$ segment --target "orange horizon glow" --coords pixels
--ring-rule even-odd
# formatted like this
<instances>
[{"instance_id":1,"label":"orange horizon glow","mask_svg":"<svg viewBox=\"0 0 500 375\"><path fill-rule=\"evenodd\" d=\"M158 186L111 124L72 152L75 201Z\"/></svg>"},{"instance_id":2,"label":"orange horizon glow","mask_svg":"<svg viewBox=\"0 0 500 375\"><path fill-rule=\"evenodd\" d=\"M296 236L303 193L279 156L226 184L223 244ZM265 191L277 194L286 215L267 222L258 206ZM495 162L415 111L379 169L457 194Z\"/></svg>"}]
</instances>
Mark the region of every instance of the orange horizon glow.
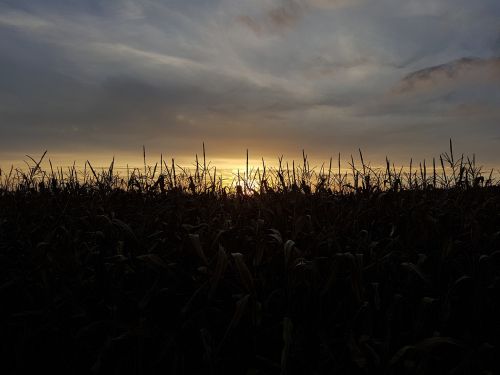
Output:
<instances>
[{"instance_id":1,"label":"orange horizon glow","mask_svg":"<svg viewBox=\"0 0 500 375\"><path fill-rule=\"evenodd\" d=\"M135 170L144 171L144 157L124 154L108 157L97 155L91 158L80 156L71 158L69 154L57 154L51 155L47 153L40 165L42 170L50 171L51 165L53 169L61 168L65 171L74 166L78 171L83 171L88 161L96 171L108 170L114 159L113 169L120 175ZM247 166L246 157L237 158L217 157L213 158L207 157L205 161L207 169L212 173L216 170L218 175L222 174L227 178L232 176L236 179L238 175L245 176L248 168L249 174L262 173L264 166L269 171L278 169L280 157L257 158L249 157ZM192 173L196 171L196 156L184 156L177 158L166 157L165 155L146 155L146 168L153 170L156 164L157 173L171 167L174 160L176 166ZM27 170L28 166L34 167L34 162L26 155L20 159L0 159L0 168L3 174L11 168L22 170ZM327 174L330 167L330 159L311 158L306 155L309 169L317 173L323 171ZM401 169L405 171L409 169L411 160L413 170L417 169L424 160L410 159L405 161L389 159L391 168ZM296 169L303 169L303 158L301 157L292 158L282 157L282 169L291 171L294 164ZM344 155L340 154L340 172L344 174L352 171L351 160L351 155ZM377 159L375 163L364 155L365 165L375 170L386 170L386 161ZM484 173L493 169L496 173L500 173L500 165L482 164L479 159L476 165L481 166ZM331 171L338 174L339 170L338 154L331 159ZM354 164L359 170L362 166L359 154L353 154ZM432 158L425 159L427 171L432 171ZM201 171L204 166L203 156L198 155L198 166ZM29 156L38 162L42 154L29 154ZM435 155L436 168L441 169L439 155ZM164 162L160 167L160 160Z\"/></svg>"}]
</instances>

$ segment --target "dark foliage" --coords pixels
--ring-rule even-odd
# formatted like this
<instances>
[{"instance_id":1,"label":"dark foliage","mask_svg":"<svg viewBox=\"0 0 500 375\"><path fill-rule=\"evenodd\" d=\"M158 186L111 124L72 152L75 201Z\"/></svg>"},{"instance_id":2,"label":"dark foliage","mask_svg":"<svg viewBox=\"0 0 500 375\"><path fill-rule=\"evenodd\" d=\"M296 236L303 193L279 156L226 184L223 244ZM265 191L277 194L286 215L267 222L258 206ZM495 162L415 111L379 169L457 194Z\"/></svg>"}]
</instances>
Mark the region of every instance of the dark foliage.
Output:
<instances>
[{"instance_id":1,"label":"dark foliage","mask_svg":"<svg viewBox=\"0 0 500 375\"><path fill-rule=\"evenodd\" d=\"M379 171L365 164L360 151L361 167L357 169L351 157L350 173L331 167L313 171L304 155L302 166L289 168L279 159L279 168L247 169L229 189L205 161L196 163L194 173L163 161L153 168L147 167L144 151L144 171L127 171L126 181L113 172L114 163L98 174L89 162L81 177L76 169L42 171L41 162L31 159L27 173L19 170L0 171L0 319L1 370L3 374L61 373L70 374L395 374L497 374L500 370L500 188L490 173L486 180L472 158L454 158L450 141L450 153L442 154L439 162L399 171L387 161L387 167Z\"/></svg>"},{"instance_id":2,"label":"dark foliage","mask_svg":"<svg viewBox=\"0 0 500 375\"><path fill-rule=\"evenodd\" d=\"M119 190L29 190L3 191L0 198L0 295L2 372L7 374L40 372L42 368L66 373L127 374L221 374L494 374L498 369L500 326L500 187L456 188L443 189L361 192L341 195L325 192L307 194L297 191L244 195L189 194L174 190L155 194Z\"/></svg>"}]
</instances>

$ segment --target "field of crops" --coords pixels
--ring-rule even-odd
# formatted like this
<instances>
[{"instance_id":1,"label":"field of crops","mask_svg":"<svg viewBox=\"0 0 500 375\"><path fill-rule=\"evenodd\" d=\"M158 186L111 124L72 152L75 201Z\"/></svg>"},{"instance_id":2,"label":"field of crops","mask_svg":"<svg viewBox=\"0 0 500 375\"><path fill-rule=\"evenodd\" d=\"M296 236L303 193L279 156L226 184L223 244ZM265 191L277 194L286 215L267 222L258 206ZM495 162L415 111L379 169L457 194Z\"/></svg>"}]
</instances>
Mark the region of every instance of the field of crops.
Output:
<instances>
[{"instance_id":1,"label":"field of crops","mask_svg":"<svg viewBox=\"0 0 500 375\"><path fill-rule=\"evenodd\" d=\"M232 189L217 183L217 174L200 161L192 172L177 169L174 162L131 171L126 178L115 175L112 164L108 171L98 172L89 164L82 176L75 170L42 170L42 160L33 160L27 171L0 171L0 310L1 370L3 374L37 373L44 369L72 374L408 374L496 374L500 367L500 188L492 176L475 166L475 160L453 157L452 149L435 162L399 171L387 161L387 169L373 170L361 159L358 166L351 160L352 173L335 172L333 165L311 172L306 159L298 166L245 171Z\"/></svg>"}]
</instances>

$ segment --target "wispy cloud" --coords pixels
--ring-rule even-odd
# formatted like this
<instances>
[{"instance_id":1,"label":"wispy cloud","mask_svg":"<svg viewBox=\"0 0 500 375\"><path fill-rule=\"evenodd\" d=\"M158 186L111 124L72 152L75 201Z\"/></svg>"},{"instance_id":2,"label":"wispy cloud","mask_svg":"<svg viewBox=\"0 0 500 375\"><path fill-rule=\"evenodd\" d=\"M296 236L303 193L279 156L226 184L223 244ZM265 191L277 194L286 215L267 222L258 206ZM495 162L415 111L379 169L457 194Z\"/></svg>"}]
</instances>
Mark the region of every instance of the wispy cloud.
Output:
<instances>
[{"instance_id":1,"label":"wispy cloud","mask_svg":"<svg viewBox=\"0 0 500 375\"><path fill-rule=\"evenodd\" d=\"M9 10L4 12L0 13L0 27L3 26L18 28L24 30L32 31L36 31L43 28L47 28L53 26L49 21L26 12L13 10Z\"/></svg>"},{"instance_id":2,"label":"wispy cloud","mask_svg":"<svg viewBox=\"0 0 500 375\"><path fill-rule=\"evenodd\" d=\"M195 60L180 57L143 50L121 43L102 43L98 42L91 45L102 53L106 53L120 57L120 56L124 58L136 57L153 64L160 64L184 70L206 70L207 66L199 62L193 61Z\"/></svg>"}]
</instances>

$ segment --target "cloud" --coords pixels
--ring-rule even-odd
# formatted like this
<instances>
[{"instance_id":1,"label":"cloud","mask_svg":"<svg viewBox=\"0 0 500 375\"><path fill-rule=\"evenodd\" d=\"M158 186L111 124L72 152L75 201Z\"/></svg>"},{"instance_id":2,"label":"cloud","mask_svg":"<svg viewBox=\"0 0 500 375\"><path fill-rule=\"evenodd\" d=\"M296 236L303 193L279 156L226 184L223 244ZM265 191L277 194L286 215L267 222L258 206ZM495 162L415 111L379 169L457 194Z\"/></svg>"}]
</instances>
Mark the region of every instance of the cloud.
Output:
<instances>
[{"instance_id":1,"label":"cloud","mask_svg":"<svg viewBox=\"0 0 500 375\"><path fill-rule=\"evenodd\" d=\"M310 6L319 8L328 9L338 8L345 7L356 6L363 3L366 0L303 0L304 3Z\"/></svg>"},{"instance_id":2,"label":"cloud","mask_svg":"<svg viewBox=\"0 0 500 375\"><path fill-rule=\"evenodd\" d=\"M248 15L248 14L237 16L236 19L240 24L248 28L258 35L269 34L274 34L293 27L302 17L305 9L303 4L295 0L285 0L280 4L269 9L262 14L255 16Z\"/></svg>"},{"instance_id":3,"label":"cloud","mask_svg":"<svg viewBox=\"0 0 500 375\"><path fill-rule=\"evenodd\" d=\"M468 82L498 82L500 79L500 58L481 59L479 58L462 58L447 63L422 69L411 73L404 77L394 89L393 92L397 94L401 94L419 90L428 90L440 86Z\"/></svg>"},{"instance_id":4,"label":"cloud","mask_svg":"<svg viewBox=\"0 0 500 375\"><path fill-rule=\"evenodd\" d=\"M305 74L311 78L319 78L327 76L338 75L347 73L363 67L368 67L373 64L368 57L362 57L355 59L343 61L333 60L324 56L317 56L309 61L304 68Z\"/></svg>"},{"instance_id":5,"label":"cloud","mask_svg":"<svg viewBox=\"0 0 500 375\"><path fill-rule=\"evenodd\" d=\"M165 54L142 50L122 43L96 43L91 46L104 53L111 55L127 57L134 57L153 64L159 64L169 66L177 69L188 70L205 70L205 65L190 59Z\"/></svg>"},{"instance_id":6,"label":"cloud","mask_svg":"<svg viewBox=\"0 0 500 375\"><path fill-rule=\"evenodd\" d=\"M429 131L444 135L447 131L450 137L459 138L466 134L477 139L477 134L489 134L493 136L498 132L493 124L500 119L500 113L497 109L500 104L500 60L496 58L460 58L444 64L435 65L408 73L394 85L389 86L388 90L366 100L352 109L353 115L370 122L383 121L384 125L379 125L380 133L401 134L405 132L414 134L418 138L427 137L427 142L433 143ZM409 127L409 123L420 124L420 126Z\"/></svg>"},{"instance_id":7,"label":"cloud","mask_svg":"<svg viewBox=\"0 0 500 375\"><path fill-rule=\"evenodd\" d=\"M18 28L23 30L32 31L36 31L41 29L50 27L51 23L41 18L26 12L20 11L15 11L11 10L0 13L0 27L3 26Z\"/></svg>"},{"instance_id":8,"label":"cloud","mask_svg":"<svg viewBox=\"0 0 500 375\"><path fill-rule=\"evenodd\" d=\"M294 1L288 1L286 4L272 9L268 11L267 16L269 23L273 26L279 29L284 28L290 27L296 24L303 11L301 4Z\"/></svg>"},{"instance_id":9,"label":"cloud","mask_svg":"<svg viewBox=\"0 0 500 375\"><path fill-rule=\"evenodd\" d=\"M249 14L240 15L236 18L238 22L251 30L258 35L273 34L285 31L292 28L308 13L316 9L320 10L337 9L342 7L358 5L364 0L281 0L262 13L257 15L247 15Z\"/></svg>"}]
</instances>

